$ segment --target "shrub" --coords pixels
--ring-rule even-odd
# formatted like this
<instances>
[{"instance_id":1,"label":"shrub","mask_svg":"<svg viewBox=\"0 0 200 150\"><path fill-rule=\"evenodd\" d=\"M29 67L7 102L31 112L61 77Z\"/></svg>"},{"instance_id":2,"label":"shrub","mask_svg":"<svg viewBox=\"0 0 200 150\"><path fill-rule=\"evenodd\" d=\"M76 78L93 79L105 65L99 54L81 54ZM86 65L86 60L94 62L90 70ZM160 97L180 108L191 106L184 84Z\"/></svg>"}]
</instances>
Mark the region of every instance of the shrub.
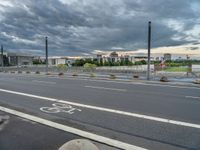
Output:
<instances>
[{"instance_id":1,"label":"shrub","mask_svg":"<svg viewBox=\"0 0 200 150\"><path fill-rule=\"evenodd\" d=\"M18 71L18 74L22 74L22 71Z\"/></svg>"},{"instance_id":2,"label":"shrub","mask_svg":"<svg viewBox=\"0 0 200 150\"><path fill-rule=\"evenodd\" d=\"M73 73L72 76L74 77L79 75L77 73Z\"/></svg>"},{"instance_id":3,"label":"shrub","mask_svg":"<svg viewBox=\"0 0 200 150\"><path fill-rule=\"evenodd\" d=\"M35 74L40 74L40 71L36 71Z\"/></svg>"},{"instance_id":4,"label":"shrub","mask_svg":"<svg viewBox=\"0 0 200 150\"><path fill-rule=\"evenodd\" d=\"M166 76L162 76L160 79L161 82L169 82L168 78Z\"/></svg>"},{"instance_id":5,"label":"shrub","mask_svg":"<svg viewBox=\"0 0 200 150\"><path fill-rule=\"evenodd\" d=\"M84 66L83 66L85 71L90 71L94 69L95 67L96 69L96 65L94 64L89 63L85 63Z\"/></svg>"},{"instance_id":6,"label":"shrub","mask_svg":"<svg viewBox=\"0 0 200 150\"><path fill-rule=\"evenodd\" d=\"M64 64L59 64L58 63L57 68L61 70L66 70L67 68L68 67Z\"/></svg>"},{"instance_id":7,"label":"shrub","mask_svg":"<svg viewBox=\"0 0 200 150\"><path fill-rule=\"evenodd\" d=\"M196 84L200 84L200 79L197 79L193 82Z\"/></svg>"},{"instance_id":8,"label":"shrub","mask_svg":"<svg viewBox=\"0 0 200 150\"><path fill-rule=\"evenodd\" d=\"M65 74L61 72L57 75L62 76Z\"/></svg>"},{"instance_id":9,"label":"shrub","mask_svg":"<svg viewBox=\"0 0 200 150\"><path fill-rule=\"evenodd\" d=\"M110 74L110 79L116 79L116 76L114 74Z\"/></svg>"},{"instance_id":10,"label":"shrub","mask_svg":"<svg viewBox=\"0 0 200 150\"><path fill-rule=\"evenodd\" d=\"M12 71L9 73L14 74L15 74L15 71Z\"/></svg>"},{"instance_id":11,"label":"shrub","mask_svg":"<svg viewBox=\"0 0 200 150\"><path fill-rule=\"evenodd\" d=\"M133 78L139 78L139 75L133 75Z\"/></svg>"},{"instance_id":12,"label":"shrub","mask_svg":"<svg viewBox=\"0 0 200 150\"><path fill-rule=\"evenodd\" d=\"M92 74L91 72L90 77L95 77L96 76L93 72Z\"/></svg>"},{"instance_id":13,"label":"shrub","mask_svg":"<svg viewBox=\"0 0 200 150\"><path fill-rule=\"evenodd\" d=\"M26 71L26 74L30 74L30 71Z\"/></svg>"}]
</instances>

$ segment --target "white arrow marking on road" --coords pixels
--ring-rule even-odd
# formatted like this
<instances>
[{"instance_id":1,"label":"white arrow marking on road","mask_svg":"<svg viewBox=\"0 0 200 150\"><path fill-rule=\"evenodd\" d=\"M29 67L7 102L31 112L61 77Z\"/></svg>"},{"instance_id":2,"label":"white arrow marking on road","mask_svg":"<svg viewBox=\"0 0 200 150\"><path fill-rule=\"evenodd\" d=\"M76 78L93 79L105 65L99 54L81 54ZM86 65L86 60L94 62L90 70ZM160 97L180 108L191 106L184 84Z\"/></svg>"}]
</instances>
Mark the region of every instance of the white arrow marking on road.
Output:
<instances>
[{"instance_id":1,"label":"white arrow marking on road","mask_svg":"<svg viewBox=\"0 0 200 150\"><path fill-rule=\"evenodd\" d=\"M165 123L172 124L180 126L190 127L192 128L196 128L200 129L200 124L196 124L185 122L179 121L163 118L151 116L140 114L139 114L128 112L117 110L106 108L95 106L89 105L78 103L62 100L57 100L59 99L52 98L30 94L19 92L13 91L2 89L0 89L1 92L4 92L18 95L40 99L48 101L58 102L61 103L68 104L85 108L96 110L112 113L128 116L144 119L160 122Z\"/></svg>"}]
</instances>

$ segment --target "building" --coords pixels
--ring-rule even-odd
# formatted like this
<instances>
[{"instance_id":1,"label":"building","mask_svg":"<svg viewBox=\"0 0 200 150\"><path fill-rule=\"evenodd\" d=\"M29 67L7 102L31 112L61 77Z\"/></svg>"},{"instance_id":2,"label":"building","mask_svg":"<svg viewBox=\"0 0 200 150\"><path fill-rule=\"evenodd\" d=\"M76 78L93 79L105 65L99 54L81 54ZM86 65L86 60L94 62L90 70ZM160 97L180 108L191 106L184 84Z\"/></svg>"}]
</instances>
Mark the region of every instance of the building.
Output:
<instances>
[{"instance_id":1,"label":"building","mask_svg":"<svg viewBox=\"0 0 200 150\"><path fill-rule=\"evenodd\" d=\"M167 60L171 60L172 57L170 53L166 53L165 52L164 57L165 62Z\"/></svg>"},{"instance_id":2,"label":"building","mask_svg":"<svg viewBox=\"0 0 200 150\"><path fill-rule=\"evenodd\" d=\"M4 66L8 66L9 64L8 60L7 53L3 53L3 64ZM2 66L2 55L0 53L0 66Z\"/></svg>"},{"instance_id":3,"label":"building","mask_svg":"<svg viewBox=\"0 0 200 150\"><path fill-rule=\"evenodd\" d=\"M110 54L108 58L108 61L114 63L114 62L118 62L120 59L118 56L117 52L114 52L110 53Z\"/></svg>"},{"instance_id":4,"label":"building","mask_svg":"<svg viewBox=\"0 0 200 150\"><path fill-rule=\"evenodd\" d=\"M20 66L29 65L33 65L33 58L35 57L29 54L21 53L12 53L8 52L7 55L8 61L10 66Z\"/></svg>"},{"instance_id":5,"label":"building","mask_svg":"<svg viewBox=\"0 0 200 150\"><path fill-rule=\"evenodd\" d=\"M48 64L54 66L56 66L60 64L68 64L66 65L70 66L76 61L74 60L81 59L81 57L77 57L63 56L51 56L49 57L48 58ZM46 60L46 58L44 57L40 57L42 58L39 58L41 62L45 62Z\"/></svg>"},{"instance_id":6,"label":"building","mask_svg":"<svg viewBox=\"0 0 200 150\"><path fill-rule=\"evenodd\" d=\"M48 63L49 65L53 65L66 64L66 59L61 57L49 57L48 59Z\"/></svg>"},{"instance_id":7,"label":"building","mask_svg":"<svg viewBox=\"0 0 200 150\"><path fill-rule=\"evenodd\" d=\"M20 66L29 65L33 65L33 58L34 58L33 56L29 54L19 53L8 52L4 52L3 55L3 65L6 66ZM2 65L2 57L0 53L0 65Z\"/></svg>"},{"instance_id":8,"label":"building","mask_svg":"<svg viewBox=\"0 0 200 150\"><path fill-rule=\"evenodd\" d=\"M139 61L145 60L146 62L148 59L148 57L146 55L142 54L132 54L116 52L111 52L110 54L108 53L98 53L97 55L97 59L99 63L112 62L112 63L115 62L119 62L126 61L126 62L128 61L133 63ZM151 57L151 60L154 60L154 57Z\"/></svg>"}]
</instances>

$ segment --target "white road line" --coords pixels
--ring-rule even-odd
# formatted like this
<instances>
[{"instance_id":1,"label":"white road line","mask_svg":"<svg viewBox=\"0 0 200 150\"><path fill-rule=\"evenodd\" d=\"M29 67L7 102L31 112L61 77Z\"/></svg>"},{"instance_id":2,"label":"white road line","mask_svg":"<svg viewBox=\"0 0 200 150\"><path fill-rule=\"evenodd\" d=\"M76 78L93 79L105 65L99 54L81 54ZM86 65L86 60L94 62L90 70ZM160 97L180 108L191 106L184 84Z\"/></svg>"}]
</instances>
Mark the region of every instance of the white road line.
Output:
<instances>
[{"instance_id":1,"label":"white road line","mask_svg":"<svg viewBox=\"0 0 200 150\"><path fill-rule=\"evenodd\" d=\"M0 89L1 92L5 92L7 93L19 95L33 98L40 99L48 101L58 102L61 103L68 104L80 107L96 110L112 113L128 116L143 119L150 120L164 123L173 124L175 125L188 127L200 129L200 124L194 124L192 123L179 121L163 118L151 116L140 114L139 114L128 112L106 108L95 106L89 105L78 103L62 100L40 96L19 92L13 91L2 89Z\"/></svg>"},{"instance_id":2,"label":"white road line","mask_svg":"<svg viewBox=\"0 0 200 150\"><path fill-rule=\"evenodd\" d=\"M110 88L103 87L95 86L83 86L88 88L99 89L108 90L117 91L126 92L127 90L126 89L122 89Z\"/></svg>"},{"instance_id":3,"label":"white road line","mask_svg":"<svg viewBox=\"0 0 200 150\"><path fill-rule=\"evenodd\" d=\"M98 79L100 80L92 79L87 78L89 79L74 78L71 77L67 78L50 77L48 77L51 78L52 78L64 80L82 80L87 81L98 82L117 83L121 84L136 85L142 85L151 86L166 87L178 88L183 89L196 89L200 90L200 87L190 87L175 85L169 85L158 83L159 84L153 83L145 83L139 82L127 81L127 80L125 81L121 80L123 81L118 81L104 80Z\"/></svg>"},{"instance_id":4,"label":"white road line","mask_svg":"<svg viewBox=\"0 0 200 150\"><path fill-rule=\"evenodd\" d=\"M43 81L37 80L32 80L32 82L42 83L51 84L56 84L56 82Z\"/></svg>"},{"instance_id":5,"label":"white road line","mask_svg":"<svg viewBox=\"0 0 200 150\"><path fill-rule=\"evenodd\" d=\"M200 99L200 97L190 96L184 96L187 98Z\"/></svg>"},{"instance_id":6,"label":"white road line","mask_svg":"<svg viewBox=\"0 0 200 150\"><path fill-rule=\"evenodd\" d=\"M147 150L147 149L126 143L120 141L105 137L92 133L88 132L75 128L61 124L45 119L35 116L21 112L15 110L0 106L0 110L13 115L21 117L25 119L33 121L44 125L58 129L64 131L86 138L99 142L122 149L127 150Z\"/></svg>"}]
</instances>

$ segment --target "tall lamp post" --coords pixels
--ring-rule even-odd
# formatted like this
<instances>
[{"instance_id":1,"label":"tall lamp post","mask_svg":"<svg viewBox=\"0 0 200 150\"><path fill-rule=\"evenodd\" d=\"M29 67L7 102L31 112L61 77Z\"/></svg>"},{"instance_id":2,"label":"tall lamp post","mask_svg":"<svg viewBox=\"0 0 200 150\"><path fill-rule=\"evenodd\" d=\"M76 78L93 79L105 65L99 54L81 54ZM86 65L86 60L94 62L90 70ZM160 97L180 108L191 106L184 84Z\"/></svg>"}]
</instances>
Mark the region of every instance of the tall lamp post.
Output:
<instances>
[{"instance_id":1,"label":"tall lamp post","mask_svg":"<svg viewBox=\"0 0 200 150\"><path fill-rule=\"evenodd\" d=\"M2 72L3 70L4 65L3 52L3 45L1 45L1 62Z\"/></svg>"},{"instance_id":2,"label":"tall lamp post","mask_svg":"<svg viewBox=\"0 0 200 150\"><path fill-rule=\"evenodd\" d=\"M147 74L147 80L150 80L150 59L151 45L151 21L149 21L148 26L148 61Z\"/></svg>"},{"instance_id":3,"label":"tall lamp post","mask_svg":"<svg viewBox=\"0 0 200 150\"><path fill-rule=\"evenodd\" d=\"M48 37L45 37L45 42L46 56L46 73L48 73Z\"/></svg>"}]
</instances>

